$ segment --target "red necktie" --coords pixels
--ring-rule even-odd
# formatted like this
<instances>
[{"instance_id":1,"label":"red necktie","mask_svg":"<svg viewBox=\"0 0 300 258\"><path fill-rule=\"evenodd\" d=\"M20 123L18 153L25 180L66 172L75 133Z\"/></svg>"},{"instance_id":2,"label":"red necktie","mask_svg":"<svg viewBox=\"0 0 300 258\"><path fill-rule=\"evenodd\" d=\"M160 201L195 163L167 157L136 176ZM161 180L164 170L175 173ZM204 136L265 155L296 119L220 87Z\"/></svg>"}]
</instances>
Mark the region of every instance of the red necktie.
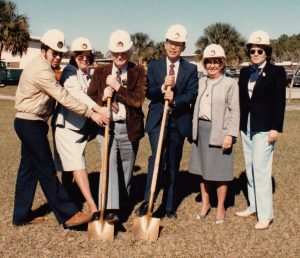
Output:
<instances>
[{"instance_id":1,"label":"red necktie","mask_svg":"<svg viewBox=\"0 0 300 258\"><path fill-rule=\"evenodd\" d=\"M175 65L173 63L170 65L169 74L170 76L174 76L175 74L175 70L174 69Z\"/></svg>"},{"instance_id":2,"label":"red necktie","mask_svg":"<svg viewBox=\"0 0 300 258\"><path fill-rule=\"evenodd\" d=\"M119 109L119 106L114 97L114 101L112 103L112 108L115 113L118 113ZM119 68L116 72L116 78L121 85L121 71Z\"/></svg>"},{"instance_id":3,"label":"red necktie","mask_svg":"<svg viewBox=\"0 0 300 258\"><path fill-rule=\"evenodd\" d=\"M121 71L119 68L116 72L116 79L117 79L120 84L121 82Z\"/></svg>"}]
</instances>

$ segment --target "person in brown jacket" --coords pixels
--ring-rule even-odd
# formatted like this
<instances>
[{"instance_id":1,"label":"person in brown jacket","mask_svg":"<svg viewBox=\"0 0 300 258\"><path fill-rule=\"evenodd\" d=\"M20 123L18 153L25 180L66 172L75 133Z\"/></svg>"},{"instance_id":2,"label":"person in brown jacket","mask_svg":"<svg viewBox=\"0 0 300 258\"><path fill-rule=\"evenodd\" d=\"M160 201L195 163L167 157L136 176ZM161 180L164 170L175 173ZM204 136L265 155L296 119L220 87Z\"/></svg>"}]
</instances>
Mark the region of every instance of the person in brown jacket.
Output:
<instances>
[{"instance_id":1,"label":"person in brown jacket","mask_svg":"<svg viewBox=\"0 0 300 258\"><path fill-rule=\"evenodd\" d=\"M67 90L57 83L54 72L51 66L54 59L61 60L62 53L66 51L64 34L56 29L46 31L41 40L41 54L37 57L23 70L16 94L15 108L17 112L14 124L17 135L21 141L21 159L17 177L13 218L13 225L34 224L44 221L44 217L35 217L31 209L37 184L39 182L47 200L59 223L64 224L65 227L70 227L86 223L92 219L92 214L87 212L81 212L69 198L67 193L57 177L55 168L49 143L47 136L48 132L48 126L47 121L53 112L57 101L62 105L80 115L90 118L99 125L106 124L109 120L109 111L105 108L95 105L90 109L84 104L70 95Z\"/></svg>"},{"instance_id":2,"label":"person in brown jacket","mask_svg":"<svg viewBox=\"0 0 300 258\"><path fill-rule=\"evenodd\" d=\"M96 68L90 85L88 89L88 95L92 97L100 106L104 106L108 97L113 97L112 106L110 141L108 188L107 208L106 221L113 224L119 220L119 214L120 204L119 195L125 196L120 190L126 188L128 198L130 190L132 171L138 149L140 139L144 136L144 129L142 105L145 99L146 79L144 68L129 62L131 55L131 49L133 44L128 33L122 30L117 30L111 34L108 46L112 57L113 63L99 68ZM100 144L102 155L103 157L103 152L104 132L100 130L97 138ZM101 196L99 193L99 207L101 206ZM100 178L99 191L101 194L101 180Z\"/></svg>"}]
</instances>

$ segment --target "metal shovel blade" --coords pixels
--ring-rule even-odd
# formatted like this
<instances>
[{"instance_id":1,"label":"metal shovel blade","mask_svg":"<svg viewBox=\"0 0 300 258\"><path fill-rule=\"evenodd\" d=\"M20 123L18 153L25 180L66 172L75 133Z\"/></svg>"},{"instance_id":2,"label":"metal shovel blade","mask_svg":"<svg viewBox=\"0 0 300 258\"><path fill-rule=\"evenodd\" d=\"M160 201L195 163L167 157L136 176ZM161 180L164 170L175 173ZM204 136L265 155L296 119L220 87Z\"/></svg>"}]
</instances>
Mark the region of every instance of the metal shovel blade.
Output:
<instances>
[{"instance_id":1,"label":"metal shovel blade","mask_svg":"<svg viewBox=\"0 0 300 258\"><path fill-rule=\"evenodd\" d=\"M101 226L101 222L98 220L88 223L88 238L89 240L94 239L99 240L110 241L114 239L114 225L112 225L108 223L105 221L104 220Z\"/></svg>"},{"instance_id":2,"label":"metal shovel blade","mask_svg":"<svg viewBox=\"0 0 300 258\"><path fill-rule=\"evenodd\" d=\"M144 216L135 218L133 227L132 231L135 239L138 240L146 240L155 241L158 239L160 223L160 219L151 217L148 220L146 215Z\"/></svg>"}]
</instances>

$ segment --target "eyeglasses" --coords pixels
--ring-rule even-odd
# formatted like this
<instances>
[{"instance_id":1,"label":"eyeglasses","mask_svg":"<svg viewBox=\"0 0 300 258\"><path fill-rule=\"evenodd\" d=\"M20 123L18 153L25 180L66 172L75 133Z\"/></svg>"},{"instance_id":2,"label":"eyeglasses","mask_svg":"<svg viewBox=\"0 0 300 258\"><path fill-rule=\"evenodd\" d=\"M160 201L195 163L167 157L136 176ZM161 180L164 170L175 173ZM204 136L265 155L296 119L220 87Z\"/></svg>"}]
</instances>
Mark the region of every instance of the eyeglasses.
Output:
<instances>
[{"instance_id":1,"label":"eyeglasses","mask_svg":"<svg viewBox=\"0 0 300 258\"><path fill-rule=\"evenodd\" d=\"M62 57L63 53L61 52L51 50L47 50L52 54L52 57L56 58L57 56Z\"/></svg>"},{"instance_id":2,"label":"eyeglasses","mask_svg":"<svg viewBox=\"0 0 300 258\"><path fill-rule=\"evenodd\" d=\"M79 55L75 58L78 58L79 61L83 61L85 59L88 61L90 61L91 57L90 55Z\"/></svg>"},{"instance_id":3,"label":"eyeglasses","mask_svg":"<svg viewBox=\"0 0 300 258\"><path fill-rule=\"evenodd\" d=\"M262 55L264 52L264 50L260 49L251 49L250 51L250 55L254 55L256 52L258 55Z\"/></svg>"},{"instance_id":4,"label":"eyeglasses","mask_svg":"<svg viewBox=\"0 0 300 258\"><path fill-rule=\"evenodd\" d=\"M208 59L204 61L205 65L208 65L206 64L210 65L215 64L213 65L218 65L222 64L222 61L219 59Z\"/></svg>"},{"instance_id":5,"label":"eyeglasses","mask_svg":"<svg viewBox=\"0 0 300 258\"><path fill-rule=\"evenodd\" d=\"M129 51L121 52L112 52L111 50L111 55L115 57L122 56L123 57L129 55Z\"/></svg>"},{"instance_id":6,"label":"eyeglasses","mask_svg":"<svg viewBox=\"0 0 300 258\"><path fill-rule=\"evenodd\" d=\"M167 44L171 47L173 47L178 49L179 48L184 45L183 44L182 42L169 41L168 39Z\"/></svg>"}]
</instances>

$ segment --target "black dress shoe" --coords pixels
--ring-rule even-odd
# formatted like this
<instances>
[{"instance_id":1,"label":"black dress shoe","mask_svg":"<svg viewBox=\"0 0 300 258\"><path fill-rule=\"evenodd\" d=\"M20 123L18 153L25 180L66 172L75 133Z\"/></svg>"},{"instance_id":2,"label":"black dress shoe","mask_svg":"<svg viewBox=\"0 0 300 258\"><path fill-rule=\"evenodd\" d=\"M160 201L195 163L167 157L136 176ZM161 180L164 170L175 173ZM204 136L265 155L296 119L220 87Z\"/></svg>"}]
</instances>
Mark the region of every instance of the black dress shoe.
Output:
<instances>
[{"instance_id":1,"label":"black dress shoe","mask_svg":"<svg viewBox=\"0 0 300 258\"><path fill-rule=\"evenodd\" d=\"M149 203L146 201L144 201L140 206L140 207L135 210L136 215L140 217L144 216L147 212L148 207Z\"/></svg>"},{"instance_id":2,"label":"black dress shoe","mask_svg":"<svg viewBox=\"0 0 300 258\"><path fill-rule=\"evenodd\" d=\"M107 222L107 223L112 224L113 224L119 221L119 217L117 213L115 212L110 212L106 214L105 219Z\"/></svg>"},{"instance_id":3,"label":"black dress shoe","mask_svg":"<svg viewBox=\"0 0 300 258\"><path fill-rule=\"evenodd\" d=\"M168 218L175 219L177 218L177 213L174 211L166 211L166 215Z\"/></svg>"},{"instance_id":4,"label":"black dress shoe","mask_svg":"<svg viewBox=\"0 0 300 258\"><path fill-rule=\"evenodd\" d=\"M99 220L100 218L100 211L95 211L97 212L92 213L92 217L91 221Z\"/></svg>"}]
</instances>

